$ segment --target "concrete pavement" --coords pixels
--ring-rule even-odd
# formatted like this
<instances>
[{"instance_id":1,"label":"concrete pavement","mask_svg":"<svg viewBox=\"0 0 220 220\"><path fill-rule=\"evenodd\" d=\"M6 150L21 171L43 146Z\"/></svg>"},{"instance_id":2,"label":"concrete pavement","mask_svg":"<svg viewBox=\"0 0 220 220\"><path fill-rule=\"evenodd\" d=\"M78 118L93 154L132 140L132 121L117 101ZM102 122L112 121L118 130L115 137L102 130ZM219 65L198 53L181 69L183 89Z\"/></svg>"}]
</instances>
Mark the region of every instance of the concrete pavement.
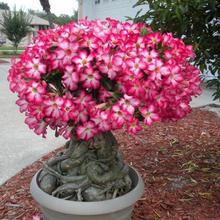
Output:
<instances>
[{"instance_id":1,"label":"concrete pavement","mask_svg":"<svg viewBox=\"0 0 220 220\"><path fill-rule=\"evenodd\" d=\"M48 134L46 139L38 136L24 124L24 116L19 112L18 107L15 103L16 99L16 95L11 92L8 85L7 78L8 69L10 68L10 64L0 64L0 153L0 185L4 183L8 179L19 171L35 161L41 157L45 154L59 147L65 143L65 141L62 137L56 138L54 137L54 133L48 129ZM197 98L194 98L191 103L191 107L197 107L212 103L213 103L211 96L212 90L204 90L202 95ZM214 103L219 104L219 101Z\"/></svg>"},{"instance_id":2,"label":"concrete pavement","mask_svg":"<svg viewBox=\"0 0 220 220\"><path fill-rule=\"evenodd\" d=\"M41 157L45 154L61 146L66 142L62 137L56 138L54 137L54 133L48 129L48 135L46 139L36 135L32 130L31 131L25 123L24 125L24 116L19 112L18 107L15 103L17 98L15 93L14 95L9 89L8 83L6 79L8 71L10 64L0 64L0 153L0 185L4 183L8 179L19 171L35 161Z\"/></svg>"},{"instance_id":3,"label":"concrete pavement","mask_svg":"<svg viewBox=\"0 0 220 220\"><path fill-rule=\"evenodd\" d=\"M214 102L212 98L213 90L205 88L203 88L203 90L202 94L198 97L194 97L191 102L191 106L194 107L199 107L210 104L214 103L215 104L220 105L220 102L216 100Z\"/></svg>"}]
</instances>

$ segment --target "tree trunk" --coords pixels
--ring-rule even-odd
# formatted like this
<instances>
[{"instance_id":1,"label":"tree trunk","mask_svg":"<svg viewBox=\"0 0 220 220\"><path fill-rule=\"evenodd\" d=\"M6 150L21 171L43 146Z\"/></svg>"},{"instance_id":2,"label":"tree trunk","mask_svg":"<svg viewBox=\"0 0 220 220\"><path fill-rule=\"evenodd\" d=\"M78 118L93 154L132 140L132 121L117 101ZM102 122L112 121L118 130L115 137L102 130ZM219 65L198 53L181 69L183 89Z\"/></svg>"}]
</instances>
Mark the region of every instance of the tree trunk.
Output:
<instances>
[{"instance_id":1,"label":"tree trunk","mask_svg":"<svg viewBox=\"0 0 220 220\"><path fill-rule=\"evenodd\" d=\"M16 56L17 55L18 43L17 42L13 44L14 48L14 52Z\"/></svg>"},{"instance_id":2,"label":"tree trunk","mask_svg":"<svg viewBox=\"0 0 220 220\"><path fill-rule=\"evenodd\" d=\"M121 154L118 149L118 145L116 140L111 132L106 132L95 137L91 140L87 141L82 141L72 138L71 141L67 142L65 152L50 160L45 164L44 168L39 176L38 180L40 188L49 194L59 198L77 201L96 201L110 199L127 193L131 188L131 181L128 175L128 168L124 163Z\"/></svg>"},{"instance_id":3,"label":"tree trunk","mask_svg":"<svg viewBox=\"0 0 220 220\"><path fill-rule=\"evenodd\" d=\"M49 24L50 28L54 28L54 25L52 19L51 12L47 12Z\"/></svg>"},{"instance_id":4,"label":"tree trunk","mask_svg":"<svg viewBox=\"0 0 220 220\"><path fill-rule=\"evenodd\" d=\"M40 0L40 3L43 9L47 14L50 28L53 28L54 26L53 21L52 23L52 18L50 9L50 5L49 0Z\"/></svg>"}]
</instances>

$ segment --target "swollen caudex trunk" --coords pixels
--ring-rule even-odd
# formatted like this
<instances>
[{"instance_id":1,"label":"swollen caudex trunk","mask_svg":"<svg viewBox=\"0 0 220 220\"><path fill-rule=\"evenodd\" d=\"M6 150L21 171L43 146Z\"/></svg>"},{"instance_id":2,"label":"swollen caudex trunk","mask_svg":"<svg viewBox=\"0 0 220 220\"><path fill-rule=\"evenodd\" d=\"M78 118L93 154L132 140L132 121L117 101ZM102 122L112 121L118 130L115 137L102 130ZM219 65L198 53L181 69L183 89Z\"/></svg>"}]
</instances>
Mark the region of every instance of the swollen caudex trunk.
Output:
<instances>
[{"instance_id":1,"label":"swollen caudex trunk","mask_svg":"<svg viewBox=\"0 0 220 220\"><path fill-rule=\"evenodd\" d=\"M44 167L38 178L39 185L42 190L56 197L76 201L96 201L114 198L122 195L131 190L131 181L128 175L128 168L124 163L121 154L118 149L118 145L116 140L111 132L106 132L95 137L91 140L87 141L83 141L72 138L72 140L66 144L66 151L47 162Z\"/></svg>"}]
</instances>

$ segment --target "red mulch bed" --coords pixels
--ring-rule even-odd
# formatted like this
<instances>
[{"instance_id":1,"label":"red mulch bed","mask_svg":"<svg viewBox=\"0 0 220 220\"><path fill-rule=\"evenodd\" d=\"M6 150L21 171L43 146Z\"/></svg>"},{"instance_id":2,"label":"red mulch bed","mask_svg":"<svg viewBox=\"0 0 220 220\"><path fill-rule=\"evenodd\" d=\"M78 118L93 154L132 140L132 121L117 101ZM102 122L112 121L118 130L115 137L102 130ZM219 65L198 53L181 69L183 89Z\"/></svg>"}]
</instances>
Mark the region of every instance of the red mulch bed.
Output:
<instances>
[{"instance_id":1,"label":"red mulch bed","mask_svg":"<svg viewBox=\"0 0 220 220\"><path fill-rule=\"evenodd\" d=\"M145 193L140 201L137 202L133 215L132 220L220 220L220 119L213 113L194 109L190 115L181 121L170 123L156 124L151 127L147 127L135 137L130 136L123 130L115 132L117 138L127 162L137 168L143 176L145 184ZM29 184L31 179L34 174L42 165L42 163L56 153L52 152L23 170L4 184L0 189L0 219L3 220L31 220L33 215L40 213L38 205L33 200L29 192Z\"/></svg>"}]
</instances>

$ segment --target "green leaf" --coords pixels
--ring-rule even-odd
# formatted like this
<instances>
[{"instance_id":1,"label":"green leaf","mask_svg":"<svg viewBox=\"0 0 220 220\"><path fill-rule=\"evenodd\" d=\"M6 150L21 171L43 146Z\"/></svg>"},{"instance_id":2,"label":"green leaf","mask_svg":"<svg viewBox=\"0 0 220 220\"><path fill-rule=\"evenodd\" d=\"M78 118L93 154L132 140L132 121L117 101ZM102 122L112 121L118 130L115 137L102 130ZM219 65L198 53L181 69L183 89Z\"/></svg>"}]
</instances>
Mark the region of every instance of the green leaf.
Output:
<instances>
[{"instance_id":1,"label":"green leaf","mask_svg":"<svg viewBox=\"0 0 220 220\"><path fill-rule=\"evenodd\" d=\"M143 27L145 28L141 28L140 34L142 35L140 36L145 36L149 33L148 32L147 28Z\"/></svg>"}]
</instances>

